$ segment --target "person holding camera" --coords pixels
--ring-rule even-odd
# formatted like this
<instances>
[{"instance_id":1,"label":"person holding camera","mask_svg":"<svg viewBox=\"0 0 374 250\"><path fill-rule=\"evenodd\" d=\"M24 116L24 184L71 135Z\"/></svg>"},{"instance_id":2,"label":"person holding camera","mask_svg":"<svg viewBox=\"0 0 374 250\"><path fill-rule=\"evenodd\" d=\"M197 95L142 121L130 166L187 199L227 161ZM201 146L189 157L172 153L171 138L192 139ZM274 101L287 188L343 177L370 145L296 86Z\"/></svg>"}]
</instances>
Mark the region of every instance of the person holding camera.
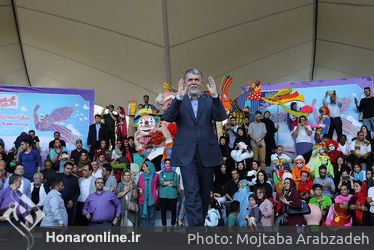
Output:
<instances>
[{"instance_id":1,"label":"person holding camera","mask_svg":"<svg viewBox=\"0 0 374 250\"><path fill-rule=\"evenodd\" d=\"M53 148L50 150L49 157L53 164L53 169L61 173L63 169L63 163L62 154L63 152L68 153L68 152L67 148L62 146L60 141L59 139L55 139L55 142Z\"/></svg>"},{"instance_id":2,"label":"person holding camera","mask_svg":"<svg viewBox=\"0 0 374 250\"><path fill-rule=\"evenodd\" d=\"M237 129L238 129L237 122L235 117L230 117L229 122L225 125L225 129L229 139L228 147L229 145L230 150L233 150L235 146L235 141L238 136Z\"/></svg>"},{"instance_id":3,"label":"person holding camera","mask_svg":"<svg viewBox=\"0 0 374 250\"><path fill-rule=\"evenodd\" d=\"M348 191L348 192L352 192L353 190L353 178L350 174L348 169L345 169L341 172L340 181L338 185L338 189L340 190L342 186L347 186L349 190Z\"/></svg>"},{"instance_id":4,"label":"person holding camera","mask_svg":"<svg viewBox=\"0 0 374 250\"><path fill-rule=\"evenodd\" d=\"M328 132L328 137L332 139L333 133L334 129L335 130L337 134L337 139L338 137L339 139L342 134L342 126L341 113L342 103L340 99L339 100L336 94L336 91L326 91L325 95L322 100L322 105L328 107L330 115L330 128ZM330 103L327 102L327 96L330 96Z\"/></svg>"},{"instance_id":5,"label":"person holding camera","mask_svg":"<svg viewBox=\"0 0 374 250\"><path fill-rule=\"evenodd\" d=\"M117 116L113 113L114 109L114 107L111 103L111 105L107 106L105 110L103 110L102 115L103 118L105 122L105 128L107 131L108 136L107 145L107 149L109 149L109 141L110 141L112 149L114 149L115 145L115 128L116 128L115 124L117 120ZM105 115L104 112L107 110L108 111Z\"/></svg>"},{"instance_id":6,"label":"person holding camera","mask_svg":"<svg viewBox=\"0 0 374 250\"><path fill-rule=\"evenodd\" d=\"M371 132L374 128L374 108L373 110L374 104L374 98L372 98L371 91L370 87L365 87L364 90L365 98L361 99L359 105L357 98L354 99L356 107L358 111L363 113L363 122L366 126L369 132Z\"/></svg>"}]
</instances>

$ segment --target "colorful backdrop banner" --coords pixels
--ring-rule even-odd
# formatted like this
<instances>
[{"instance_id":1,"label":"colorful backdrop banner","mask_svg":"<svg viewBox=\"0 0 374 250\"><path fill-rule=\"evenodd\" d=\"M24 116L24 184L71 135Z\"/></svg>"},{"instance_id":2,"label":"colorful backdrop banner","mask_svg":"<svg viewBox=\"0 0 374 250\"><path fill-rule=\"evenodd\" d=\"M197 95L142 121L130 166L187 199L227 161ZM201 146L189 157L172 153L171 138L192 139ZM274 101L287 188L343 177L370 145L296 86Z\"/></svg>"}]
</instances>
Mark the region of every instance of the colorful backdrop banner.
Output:
<instances>
[{"instance_id":1,"label":"colorful backdrop banner","mask_svg":"<svg viewBox=\"0 0 374 250\"><path fill-rule=\"evenodd\" d=\"M363 90L366 86L372 89L373 85L372 77L360 77L358 78L349 78L325 80L296 82L290 83L282 83L261 85L261 95L264 97L274 94L279 90L291 87L293 91L297 91L299 94L304 96L304 102L297 102L297 108L299 109L305 105L313 106L314 112L308 116L308 119L311 124L318 124L318 109L322 106L322 101L326 91L335 90L337 97L341 99L343 103L342 112L343 130L343 134L347 135L348 139L349 140L356 136L362 124L359 120L359 114L354 103L354 98L360 99L364 97ZM259 102L258 109L264 112L268 111L270 112L272 121L276 124L279 122L280 127L278 133L275 137L276 143L284 146L285 151L291 154L295 152L293 139L290 132L287 121L287 117L288 113L280 106L268 103L262 100ZM289 109L291 102L284 104ZM334 131L334 139L337 139L336 134ZM329 103L329 96L327 100Z\"/></svg>"},{"instance_id":2,"label":"colorful backdrop banner","mask_svg":"<svg viewBox=\"0 0 374 250\"><path fill-rule=\"evenodd\" d=\"M34 129L40 140L41 154L44 160L48 152L48 144L53 138L53 132L59 131L62 139L66 142L69 152L75 148L75 142L78 138L82 140L84 145L86 146L89 125L93 123L94 103L94 90L72 89L48 88L0 85L0 138L4 139L6 151L12 147L15 140L22 132L27 132Z\"/></svg>"}]
</instances>

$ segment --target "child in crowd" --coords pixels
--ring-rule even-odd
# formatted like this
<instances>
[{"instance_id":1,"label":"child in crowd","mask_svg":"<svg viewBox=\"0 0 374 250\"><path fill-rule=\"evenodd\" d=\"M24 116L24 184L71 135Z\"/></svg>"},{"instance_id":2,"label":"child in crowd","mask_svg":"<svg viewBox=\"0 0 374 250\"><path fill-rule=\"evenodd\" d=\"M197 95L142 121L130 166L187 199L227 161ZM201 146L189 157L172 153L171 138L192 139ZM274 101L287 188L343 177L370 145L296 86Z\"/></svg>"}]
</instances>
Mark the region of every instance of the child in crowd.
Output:
<instances>
[{"instance_id":1,"label":"child in crowd","mask_svg":"<svg viewBox=\"0 0 374 250\"><path fill-rule=\"evenodd\" d=\"M227 226L231 227L235 226L239 226L239 221L237 217L237 216L240 211L240 202L236 201L233 201L231 204L230 209L231 207L231 212L227 219L226 224Z\"/></svg>"},{"instance_id":2,"label":"child in crowd","mask_svg":"<svg viewBox=\"0 0 374 250\"><path fill-rule=\"evenodd\" d=\"M207 217L206 215L204 226L208 226L212 227L217 226L221 226L223 221L223 219L220 210L220 205L218 201L218 200L213 197L210 197L208 208Z\"/></svg>"},{"instance_id":3,"label":"child in crowd","mask_svg":"<svg viewBox=\"0 0 374 250\"><path fill-rule=\"evenodd\" d=\"M254 194L253 194L249 196L249 205L247 211L248 211L248 215L245 216L245 218L248 222L248 226L249 226L252 228L257 228L262 227L262 225L261 221L262 215L261 211L258 206L257 201Z\"/></svg>"},{"instance_id":4,"label":"child in crowd","mask_svg":"<svg viewBox=\"0 0 374 250\"><path fill-rule=\"evenodd\" d=\"M357 162L354 166L352 174L354 182L355 181L357 180L364 181L366 180L366 174L364 170L362 170L362 166L358 163Z\"/></svg>"}]
</instances>

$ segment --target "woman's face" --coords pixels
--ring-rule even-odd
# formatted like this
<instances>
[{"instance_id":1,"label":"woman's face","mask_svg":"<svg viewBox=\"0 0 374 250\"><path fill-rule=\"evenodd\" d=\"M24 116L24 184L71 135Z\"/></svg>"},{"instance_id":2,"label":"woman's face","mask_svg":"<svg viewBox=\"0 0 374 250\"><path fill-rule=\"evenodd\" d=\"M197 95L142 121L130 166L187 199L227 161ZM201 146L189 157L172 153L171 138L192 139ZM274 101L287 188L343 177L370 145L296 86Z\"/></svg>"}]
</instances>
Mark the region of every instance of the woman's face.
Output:
<instances>
[{"instance_id":1,"label":"woman's face","mask_svg":"<svg viewBox=\"0 0 374 250\"><path fill-rule=\"evenodd\" d=\"M361 129L362 132L366 133L367 131L367 130L366 126L362 126Z\"/></svg>"},{"instance_id":2,"label":"woman's face","mask_svg":"<svg viewBox=\"0 0 374 250\"><path fill-rule=\"evenodd\" d=\"M369 170L367 170L366 173L366 179L368 180L372 178L372 172Z\"/></svg>"},{"instance_id":3,"label":"woman's face","mask_svg":"<svg viewBox=\"0 0 374 250\"><path fill-rule=\"evenodd\" d=\"M225 165L221 165L221 169L220 167L221 173L226 173L226 169L227 170Z\"/></svg>"},{"instance_id":4,"label":"woman's face","mask_svg":"<svg viewBox=\"0 0 374 250\"><path fill-rule=\"evenodd\" d=\"M292 110L296 110L297 108L297 103L294 103L291 107Z\"/></svg>"},{"instance_id":5,"label":"woman's face","mask_svg":"<svg viewBox=\"0 0 374 250\"><path fill-rule=\"evenodd\" d=\"M264 176L262 172L260 172L259 174L258 172L258 177L257 177L260 182L263 182L264 180Z\"/></svg>"},{"instance_id":6,"label":"woman's face","mask_svg":"<svg viewBox=\"0 0 374 250\"><path fill-rule=\"evenodd\" d=\"M337 160L338 165L343 165L344 161L343 158L339 157Z\"/></svg>"},{"instance_id":7,"label":"woman's face","mask_svg":"<svg viewBox=\"0 0 374 250\"><path fill-rule=\"evenodd\" d=\"M128 140L129 146L133 146L134 144L134 140L132 138Z\"/></svg>"},{"instance_id":8,"label":"woman's face","mask_svg":"<svg viewBox=\"0 0 374 250\"><path fill-rule=\"evenodd\" d=\"M225 145L226 143L226 139L222 138L221 137L220 143L221 145Z\"/></svg>"},{"instance_id":9,"label":"woman's face","mask_svg":"<svg viewBox=\"0 0 374 250\"><path fill-rule=\"evenodd\" d=\"M122 148L122 144L121 141L117 141L117 143L116 143L118 148L121 149Z\"/></svg>"},{"instance_id":10,"label":"woman's face","mask_svg":"<svg viewBox=\"0 0 374 250\"><path fill-rule=\"evenodd\" d=\"M148 173L149 172L149 168L147 164L144 163L142 169L144 170L142 171Z\"/></svg>"},{"instance_id":11,"label":"woman's face","mask_svg":"<svg viewBox=\"0 0 374 250\"><path fill-rule=\"evenodd\" d=\"M82 153L81 156L81 160L83 161L87 160L87 156L86 153Z\"/></svg>"},{"instance_id":12,"label":"woman's face","mask_svg":"<svg viewBox=\"0 0 374 250\"><path fill-rule=\"evenodd\" d=\"M254 170L258 170L259 166L258 166L257 162L252 162L252 169Z\"/></svg>"},{"instance_id":13,"label":"woman's face","mask_svg":"<svg viewBox=\"0 0 374 250\"><path fill-rule=\"evenodd\" d=\"M354 167L354 172L359 173L361 170L360 166L356 165Z\"/></svg>"},{"instance_id":14,"label":"woman's face","mask_svg":"<svg viewBox=\"0 0 374 250\"><path fill-rule=\"evenodd\" d=\"M166 162L165 160L164 167L166 169L170 169L171 167L170 161L168 159Z\"/></svg>"},{"instance_id":15,"label":"woman's face","mask_svg":"<svg viewBox=\"0 0 374 250\"><path fill-rule=\"evenodd\" d=\"M356 193L360 193L361 191L361 187L358 183L354 183L353 187L354 185L354 192Z\"/></svg>"},{"instance_id":16,"label":"woman's face","mask_svg":"<svg viewBox=\"0 0 374 250\"><path fill-rule=\"evenodd\" d=\"M104 155L100 155L99 158L98 158L100 162L103 162L105 160L105 156Z\"/></svg>"},{"instance_id":17,"label":"woman's face","mask_svg":"<svg viewBox=\"0 0 374 250\"><path fill-rule=\"evenodd\" d=\"M123 178L125 182L129 182L131 177L129 172L125 172L123 176Z\"/></svg>"},{"instance_id":18,"label":"woman's face","mask_svg":"<svg viewBox=\"0 0 374 250\"><path fill-rule=\"evenodd\" d=\"M242 163L238 163L238 167L237 165L238 170L243 170L244 168L244 164Z\"/></svg>"},{"instance_id":19,"label":"woman's face","mask_svg":"<svg viewBox=\"0 0 374 250\"><path fill-rule=\"evenodd\" d=\"M260 198L260 200L264 197L264 193L262 191L258 190L256 193L256 194L259 200Z\"/></svg>"},{"instance_id":20,"label":"woman's face","mask_svg":"<svg viewBox=\"0 0 374 250\"><path fill-rule=\"evenodd\" d=\"M239 136L243 136L244 133L242 129L238 129L237 131Z\"/></svg>"},{"instance_id":21,"label":"woman's face","mask_svg":"<svg viewBox=\"0 0 374 250\"><path fill-rule=\"evenodd\" d=\"M256 205L256 200L252 197L249 198L249 203L252 207Z\"/></svg>"},{"instance_id":22,"label":"woman's face","mask_svg":"<svg viewBox=\"0 0 374 250\"><path fill-rule=\"evenodd\" d=\"M269 112L265 112L264 117L266 119L268 119L270 117L270 113Z\"/></svg>"},{"instance_id":23,"label":"woman's face","mask_svg":"<svg viewBox=\"0 0 374 250\"><path fill-rule=\"evenodd\" d=\"M287 178L284 182L284 188L287 190L289 190L290 186L290 180L288 179Z\"/></svg>"},{"instance_id":24,"label":"woman's face","mask_svg":"<svg viewBox=\"0 0 374 250\"><path fill-rule=\"evenodd\" d=\"M344 176L349 176L349 174L345 171L343 171L341 175Z\"/></svg>"}]
</instances>

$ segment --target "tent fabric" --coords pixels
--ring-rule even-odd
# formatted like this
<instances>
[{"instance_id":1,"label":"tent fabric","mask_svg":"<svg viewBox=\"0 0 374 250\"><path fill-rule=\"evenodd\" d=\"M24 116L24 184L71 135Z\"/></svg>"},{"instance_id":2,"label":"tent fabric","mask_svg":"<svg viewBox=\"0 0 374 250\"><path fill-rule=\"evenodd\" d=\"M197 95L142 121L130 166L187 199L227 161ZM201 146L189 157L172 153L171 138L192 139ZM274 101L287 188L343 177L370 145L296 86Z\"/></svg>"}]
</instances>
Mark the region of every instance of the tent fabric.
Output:
<instances>
[{"instance_id":1,"label":"tent fabric","mask_svg":"<svg viewBox=\"0 0 374 250\"><path fill-rule=\"evenodd\" d=\"M234 79L228 91L231 97L239 93L240 87L252 80L260 80L262 84L284 82L365 76L371 76L374 70L371 63L374 58L374 34L371 30L374 22L374 3L369 0L262 0L239 0L233 1L219 0L65 0L0 0L0 84L49 87L96 89L95 103L102 106L112 104L126 106L128 99L136 99L140 104L145 93L153 99L162 91L162 84L165 80L175 86L186 70L197 66L203 73L204 82L210 74L215 77L217 86L225 74L230 74Z\"/></svg>"}]
</instances>

